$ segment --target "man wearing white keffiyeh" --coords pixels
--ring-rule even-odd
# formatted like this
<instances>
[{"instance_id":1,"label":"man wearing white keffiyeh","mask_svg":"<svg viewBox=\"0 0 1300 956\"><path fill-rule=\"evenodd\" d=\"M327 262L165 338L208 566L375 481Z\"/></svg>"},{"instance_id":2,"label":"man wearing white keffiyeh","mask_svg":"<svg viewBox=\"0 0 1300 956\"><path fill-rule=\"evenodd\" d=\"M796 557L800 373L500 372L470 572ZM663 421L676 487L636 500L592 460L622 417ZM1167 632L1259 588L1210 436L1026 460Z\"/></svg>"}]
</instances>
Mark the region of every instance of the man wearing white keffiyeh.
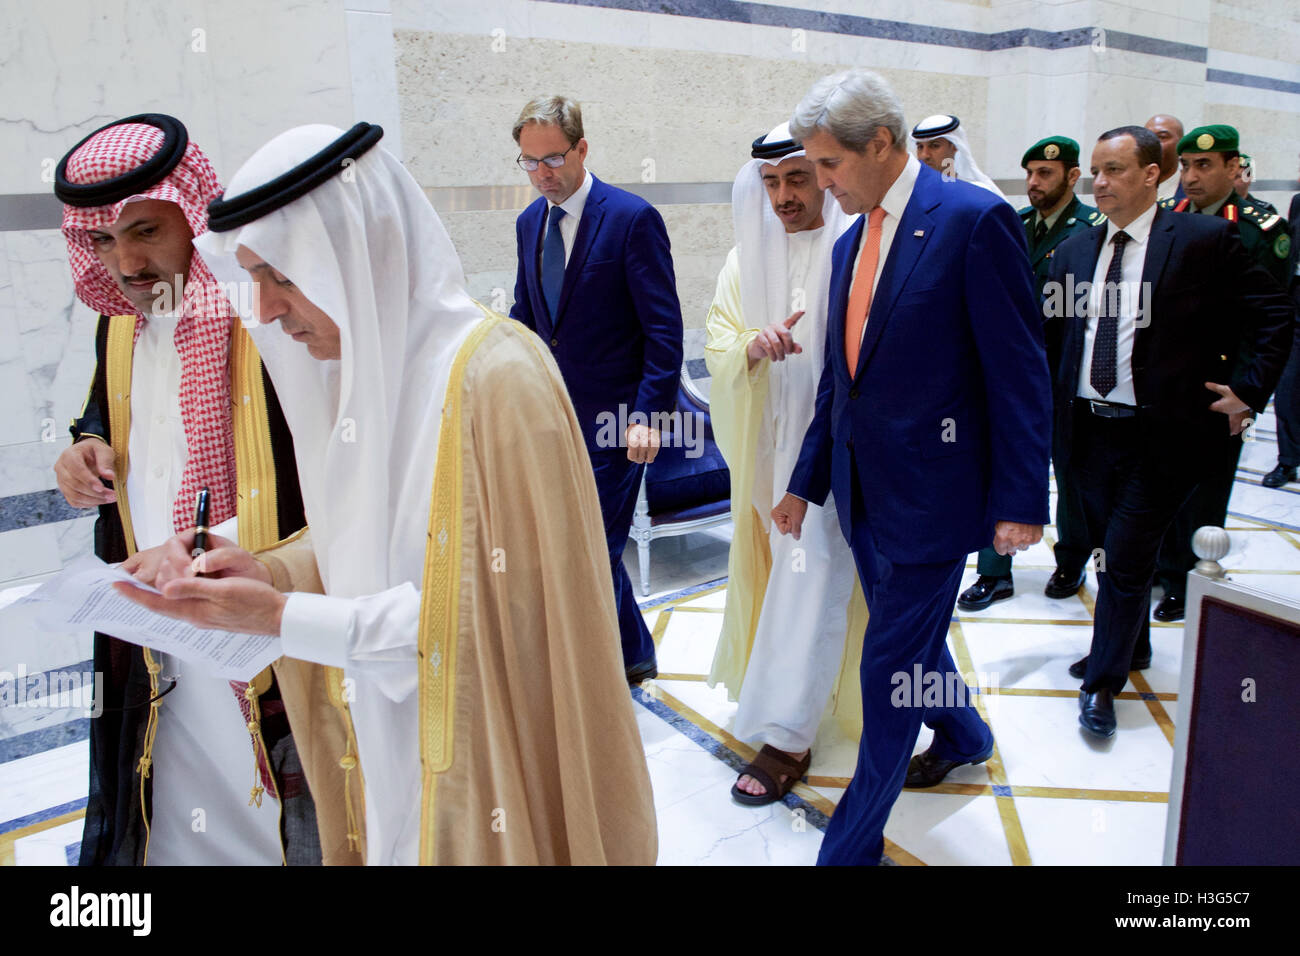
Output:
<instances>
[{"instance_id":1,"label":"man wearing white keffiyeh","mask_svg":"<svg viewBox=\"0 0 1300 956\"><path fill-rule=\"evenodd\" d=\"M814 169L784 123L753 143L752 158L739 172L733 190L732 210L737 244L728 255L707 320L706 361L711 371L711 413L715 435L731 470L734 531L723 629L709 683L723 682L739 705L734 732L739 739L761 741L763 749L732 789L733 798L747 806L778 801L805 770L822 713L836 689L836 671L843 661L851 597L856 634L865 628L865 606L853 572L852 556L836 524L835 502L811 509L799 541L772 532L768 513L784 492L809 421L825 356L826 320L831 248L849 221L832 197L817 187ZM857 699L855 666L849 667L848 698L835 708L853 724Z\"/></svg>"},{"instance_id":2,"label":"man wearing white keffiyeh","mask_svg":"<svg viewBox=\"0 0 1300 956\"><path fill-rule=\"evenodd\" d=\"M964 130L958 117L947 114L936 114L923 120L914 127L910 136L912 148L919 160L949 178L953 178L983 187L1005 199L1004 195L991 178L983 172L975 161Z\"/></svg>"},{"instance_id":3,"label":"man wearing white keffiyeh","mask_svg":"<svg viewBox=\"0 0 1300 956\"><path fill-rule=\"evenodd\" d=\"M211 206L210 232L196 243L221 279L249 275L261 290L249 318L292 430L309 528L303 536L262 553L259 560L219 539L203 560L216 579L200 580L183 559L160 597L142 592L132 597L156 610L225 628L280 635L285 655L345 671L364 792L366 856L368 864L652 864L658 848L652 794L617 641L618 628L593 472L559 368L536 335L473 301L451 239L417 183L394 156L377 146L382 129L360 122L347 132L326 126L298 127L272 139L239 169L223 199ZM175 551L184 559L190 542L183 537Z\"/></svg>"}]
</instances>

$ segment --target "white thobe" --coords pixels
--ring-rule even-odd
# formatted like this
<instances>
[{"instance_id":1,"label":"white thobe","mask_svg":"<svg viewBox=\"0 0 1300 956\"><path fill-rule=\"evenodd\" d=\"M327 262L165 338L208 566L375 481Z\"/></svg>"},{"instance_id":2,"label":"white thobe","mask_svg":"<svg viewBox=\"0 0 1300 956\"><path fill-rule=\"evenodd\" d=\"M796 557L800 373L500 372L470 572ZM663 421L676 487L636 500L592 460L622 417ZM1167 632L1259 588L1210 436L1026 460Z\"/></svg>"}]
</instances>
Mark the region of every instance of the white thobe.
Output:
<instances>
[{"instance_id":1,"label":"white thobe","mask_svg":"<svg viewBox=\"0 0 1300 956\"><path fill-rule=\"evenodd\" d=\"M153 754L149 865L280 865L279 803L268 795L259 807L248 805L257 763L235 693L226 679L208 676L170 655L154 652L162 668L159 690L166 690L170 678L180 677L174 689L162 699ZM173 509L188 455L179 403L181 364L174 343L175 317L158 315L147 320L133 351L127 495L138 550L160 545L174 534ZM212 529L218 534L234 539L237 523L232 519Z\"/></svg>"},{"instance_id":2,"label":"white thobe","mask_svg":"<svg viewBox=\"0 0 1300 956\"><path fill-rule=\"evenodd\" d=\"M348 701L364 772L367 865L418 865L419 859L422 783L418 735L419 711L417 659L421 594L410 582L373 595L351 598L296 592L289 595L282 615L281 632L284 655L344 669Z\"/></svg>"},{"instance_id":3,"label":"white thobe","mask_svg":"<svg viewBox=\"0 0 1300 956\"><path fill-rule=\"evenodd\" d=\"M742 740L757 741L794 754L810 748L829 700L842 660L856 564L839 527L834 498L828 496L824 507L809 503L799 540L779 532L773 522L769 531L772 566L739 701L733 733ZM770 443L772 467L768 511L783 498L813 414L815 394L797 395L771 384L759 442ZM787 235L789 289L805 289L819 229ZM772 364L769 376L785 376L792 362L813 362L819 372L824 362L824 345ZM766 326L769 321L745 317L752 327ZM756 486L764 482L756 475Z\"/></svg>"}]
</instances>

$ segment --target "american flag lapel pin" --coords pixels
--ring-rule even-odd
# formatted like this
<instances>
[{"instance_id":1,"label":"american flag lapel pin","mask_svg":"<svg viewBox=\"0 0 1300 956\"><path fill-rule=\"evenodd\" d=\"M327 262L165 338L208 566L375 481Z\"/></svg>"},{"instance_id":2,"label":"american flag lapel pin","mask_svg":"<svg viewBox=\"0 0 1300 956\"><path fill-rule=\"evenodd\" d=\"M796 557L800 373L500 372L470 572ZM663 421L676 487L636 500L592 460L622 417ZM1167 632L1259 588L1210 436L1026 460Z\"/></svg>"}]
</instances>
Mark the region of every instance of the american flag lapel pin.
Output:
<instances>
[{"instance_id":1,"label":"american flag lapel pin","mask_svg":"<svg viewBox=\"0 0 1300 956\"><path fill-rule=\"evenodd\" d=\"M913 232L914 237L923 237L924 233L924 229L918 229Z\"/></svg>"}]
</instances>

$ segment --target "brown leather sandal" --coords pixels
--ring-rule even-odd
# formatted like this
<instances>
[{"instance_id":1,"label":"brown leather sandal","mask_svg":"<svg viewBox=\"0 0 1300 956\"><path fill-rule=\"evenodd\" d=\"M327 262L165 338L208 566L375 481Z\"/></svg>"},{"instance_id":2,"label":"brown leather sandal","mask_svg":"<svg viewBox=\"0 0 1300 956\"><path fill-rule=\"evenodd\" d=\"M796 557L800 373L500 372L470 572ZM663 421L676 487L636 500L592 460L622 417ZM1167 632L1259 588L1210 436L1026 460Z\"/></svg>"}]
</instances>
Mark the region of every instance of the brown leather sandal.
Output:
<instances>
[{"instance_id":1,"label":"brown leather sandal","mask_svg":"<svg viewBox=\"0 0 1300 956\"><path fill-rule=\"evenodd\" d=\"M730 791L734 801L746 806L762 806L780 801L807 772L811 762L811 750L800 760L768 745L764 745L752 761L742 768L740 776L749 775L765 787L765 793L761 795L750 794L738 788L739 778ZM777 783L784 775L784 783Z\"/></svg>"}]
</instances>

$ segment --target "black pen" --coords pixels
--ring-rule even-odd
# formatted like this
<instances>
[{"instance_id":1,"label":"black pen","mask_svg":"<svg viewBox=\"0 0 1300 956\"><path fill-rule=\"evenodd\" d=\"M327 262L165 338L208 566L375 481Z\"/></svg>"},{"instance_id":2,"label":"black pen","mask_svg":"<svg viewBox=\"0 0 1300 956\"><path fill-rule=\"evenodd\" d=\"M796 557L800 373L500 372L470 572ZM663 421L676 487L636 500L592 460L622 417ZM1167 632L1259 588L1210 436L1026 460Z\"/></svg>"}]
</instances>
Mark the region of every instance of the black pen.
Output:
<instances>
[{"instance_id":1,"label":"black pen","mask_svg":"<svg viewBox=\"0 0 1300 956\"><path fill-rule=\"evenodd\" d=\"M208 542L210 502L210 496L209 489L205 487L198 492L196 502L195 532L191 558L198 558L208 550ZM205 576L201 571L198 576Z\"/></svg>"}]
</instances>

